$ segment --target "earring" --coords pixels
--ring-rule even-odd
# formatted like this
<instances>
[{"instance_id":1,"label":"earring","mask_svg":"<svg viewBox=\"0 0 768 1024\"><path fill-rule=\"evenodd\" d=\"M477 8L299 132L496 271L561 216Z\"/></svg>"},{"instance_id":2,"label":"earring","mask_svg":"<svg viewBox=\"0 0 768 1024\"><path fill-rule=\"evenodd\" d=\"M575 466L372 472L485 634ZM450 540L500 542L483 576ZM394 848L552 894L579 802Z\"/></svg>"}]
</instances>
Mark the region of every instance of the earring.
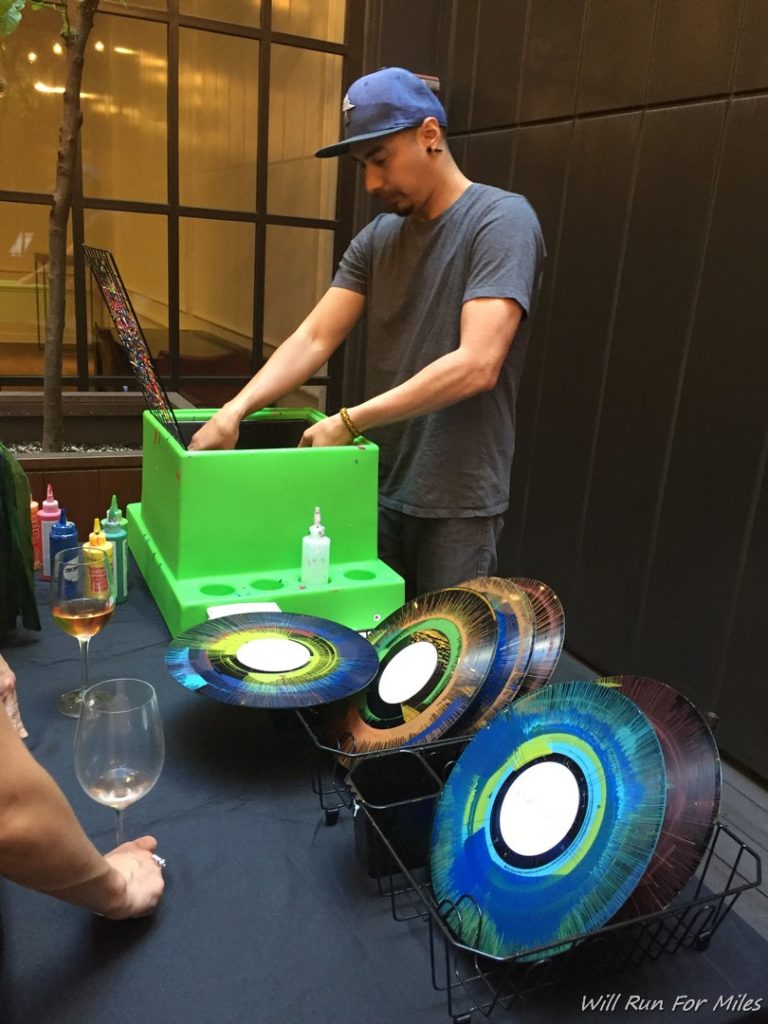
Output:
<instances>
[{"instance_id":1,"label":"earring","mask_svg":"<svg viewBox=\"0 0 768 1024\"><path fill-rule=\"evenodd\" d=\"M426 151L429 153L438 152L438 153L443 151L441 148L428 146Z\"/></svg>"}]
</instances>

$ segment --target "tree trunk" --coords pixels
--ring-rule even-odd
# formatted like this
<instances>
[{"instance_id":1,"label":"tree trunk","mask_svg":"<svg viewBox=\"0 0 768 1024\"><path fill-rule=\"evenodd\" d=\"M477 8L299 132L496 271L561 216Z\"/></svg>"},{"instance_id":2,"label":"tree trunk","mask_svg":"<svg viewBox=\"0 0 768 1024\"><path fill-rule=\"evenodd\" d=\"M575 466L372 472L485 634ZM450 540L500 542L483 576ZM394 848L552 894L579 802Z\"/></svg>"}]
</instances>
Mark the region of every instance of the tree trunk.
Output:
<instances>
[{"instance_id":1,"label":"tree trunk","mask_svg":"<svg viewBox=\"0 0 768 1024\"><path fill-rule=\"evenodd\" d=\"M60 451L62 446L62 375L67 266L67 228L71 206L77 150L82 118L80 95L85 49L100 0L80 0L73 5L76 9L75 20L70 20L73 30L68 37L63 33L67 56L62 118L60 126L55 185L49 221L49 295L46 334L44 372L44 418L42 447L44 451Z\"/></svg>"}]
</instances>

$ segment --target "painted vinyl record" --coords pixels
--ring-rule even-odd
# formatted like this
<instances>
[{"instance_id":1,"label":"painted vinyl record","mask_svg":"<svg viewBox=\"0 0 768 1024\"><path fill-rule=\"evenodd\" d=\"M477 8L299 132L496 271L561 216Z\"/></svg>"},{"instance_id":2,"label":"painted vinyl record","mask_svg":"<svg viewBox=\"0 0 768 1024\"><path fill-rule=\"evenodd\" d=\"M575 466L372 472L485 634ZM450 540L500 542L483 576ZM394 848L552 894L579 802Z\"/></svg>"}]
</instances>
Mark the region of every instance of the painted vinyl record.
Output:
<instances>
[{"instance_id":1,"label":"painted vinyl record","mask_svg":"<svg viewBox=\"0 0 768 1024\"><path fill-rule=\"evenodd\" d=\"M564 640L565 628L564 612L559 598L552 588L538 580L524 577L513 577L511 581L527 594L533 608L535 619L535 635L533 648L528 667L520 688L520 696L530 693L548 682L560 656Z\"/></svg>"},{"instance_id":2,"label":"painted vinyl record","mask_svg":"<svg viewBox=\"0 0 768 1024\"><path fill-rule=\"evenodd\" d=\"M495 613L487 599L478 593L457 588L450 588L417 597L393 613L368 637L379 658L379 671L369 686L344 703L332 717L327 730L343 752L359 753L427 742L437 738L455 723L474 697L486 676L496 650L497 630Z\"/></svg>"},{"instance_id":3,"label":"painted vinyl record","mask_svg":"<svg viewBox=\"0 0 768 1024\"><path fill-rule=\"evenodd\" d=\"M717 746L707 723L692 703L674 688L655 679L631 676L616 676L596 680L603 686L615 688L634 701L649 719L658 736L664 757L667 776L666 810L656 850L641 880L617 915L618 920L663 910L693 875L708 845L718 817L721 788L721 768Z\"/></svg>"},{"instance_id":4,"label":"painted vinyl record","mask_svg":"<svg viewBox=\"0 0 768 1024\"><path fill-rule=\"evenodd\" d=\"M460 584L460 587L478 592L488 599L496 613L498 636L496 652L485 681L476 697L457 725L457 731L465 735L476 731L485 724L502 708L508 705L518 693L533 650L535 623L533 608L527 594L511 580L498 577L480 577Z\"/></svg>"},{"instance_id":5,"label":"painted vinyl record","mask_svg":"<svg viewBox=\"0 0 768 1024\"><path fill-rule=\"evenodd\" d=\"M378 658L370 642L351 629L324 619L306 615L265 612L250 612L231 615L207 621L186 630L170 643L165 658L167 669L184 686L224 703L263 708L288 708L318 705L350 695L368 684L378 669Z\"/></svg>"},{"instance_id":6,"label":"painted vinyl record","mask_svg":"<svg viewBox=\"0 0 768 1024\"><path fill-rule=\"evenodd\" d=\"M443 917L464 945L498 957L520 954L523 960L559 953L558 941L602 926L626 900L648 864L657 841L665 809L666 779L663 755L654 729L637 706L620 692L588 681L553 684L514 702L500 713L471 740L453 768L438 802L432 833L431 866L433 891ZM539 954L523 953L547 944L553 947Z\"/></svg>"}]
</instances>

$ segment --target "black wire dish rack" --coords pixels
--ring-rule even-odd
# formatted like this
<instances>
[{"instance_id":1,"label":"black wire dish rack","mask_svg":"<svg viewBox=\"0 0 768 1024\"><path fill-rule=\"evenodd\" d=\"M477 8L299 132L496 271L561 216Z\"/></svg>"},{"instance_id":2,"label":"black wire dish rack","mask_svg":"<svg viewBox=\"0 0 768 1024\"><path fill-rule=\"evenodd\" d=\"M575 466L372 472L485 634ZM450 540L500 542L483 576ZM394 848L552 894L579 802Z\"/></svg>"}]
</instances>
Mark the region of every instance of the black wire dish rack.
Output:
<instances>
[{"instance_id":1,"label":"black wire dish rack","mask_svg":"<svg viewBox=\"0 0 768 1024\"><path fill-rule=\"evenodd\" d=\"M459 940L450 923L461 919L462 906L437 901L431 886L428 866L432 818L446 778L470 737L442 739L429 744L365 754L344 753L342 765L337 758L341 752L325 744L318 729L321 720L305 710L298 715L320 755L313 770L313 789L318 796L328 824L334 824L343 808L353 812L355 848L360 861L389 905L393 919L403 922L422 920L427 926L432 987L445 993L448 1014L456 1024L471 1024L474 1014L489 1017L496 1011L507 1011L537 992L589 977L610 976L646 965L684 949L704 951L741 894L761 884L761 859L733 830L718 822L694 878L667 908L505 957L495 957ZM477 939L482 935L482 915L478 916Z\"/></svg>"}]
</instances>

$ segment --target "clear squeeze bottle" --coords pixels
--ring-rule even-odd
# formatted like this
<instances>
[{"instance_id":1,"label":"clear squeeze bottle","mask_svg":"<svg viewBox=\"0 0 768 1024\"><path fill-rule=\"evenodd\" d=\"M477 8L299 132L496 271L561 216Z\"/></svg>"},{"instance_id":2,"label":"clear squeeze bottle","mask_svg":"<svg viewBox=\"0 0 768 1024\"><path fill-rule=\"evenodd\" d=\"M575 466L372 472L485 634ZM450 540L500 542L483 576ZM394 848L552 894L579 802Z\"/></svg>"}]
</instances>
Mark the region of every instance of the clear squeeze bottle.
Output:
<instances>
[{"instance_id":1,"label":"clear squeeze bottle","mask_svg":"<svg viewBox=\"0 0 768 1024\"><path fill-rule=\"evenodd\" d=\"M324 584L328 582L329 576L330 539L325 533L325 529L321 522L320 508L316 507L314 513L314 522L309 528L309 534L303 538L302 545L301 576L301 582L306 585Z\"/></svg>"}]
</instances>

